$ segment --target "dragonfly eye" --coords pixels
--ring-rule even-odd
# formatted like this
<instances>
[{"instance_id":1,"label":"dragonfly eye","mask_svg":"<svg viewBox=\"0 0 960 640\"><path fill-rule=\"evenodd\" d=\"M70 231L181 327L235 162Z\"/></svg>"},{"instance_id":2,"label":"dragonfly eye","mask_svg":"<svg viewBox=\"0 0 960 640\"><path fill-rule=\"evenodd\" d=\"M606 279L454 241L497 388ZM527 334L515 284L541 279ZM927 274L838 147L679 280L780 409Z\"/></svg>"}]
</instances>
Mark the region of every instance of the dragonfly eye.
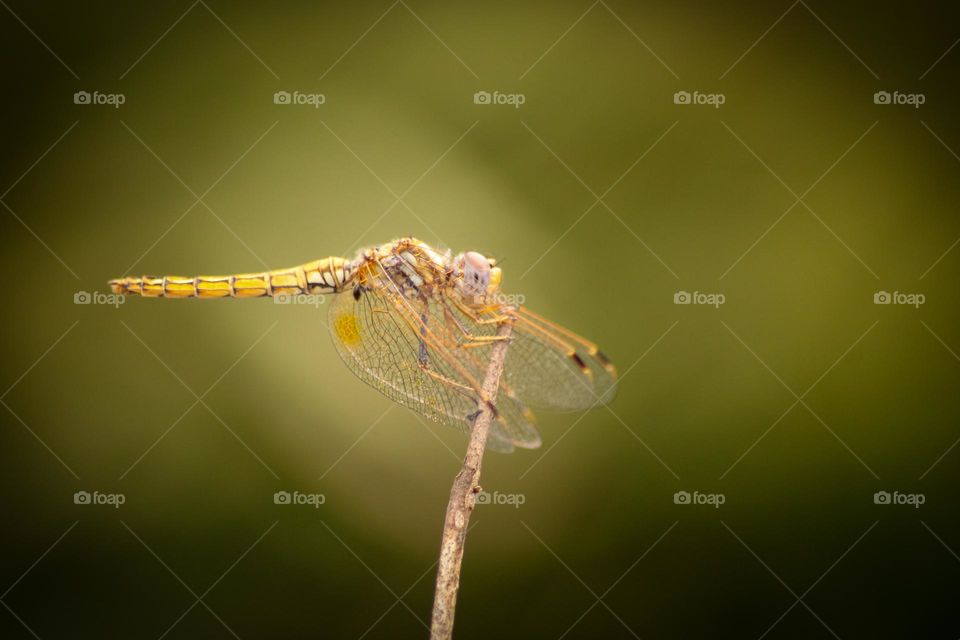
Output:
<instances>
[{"instance_id":1,"label":"dragonfly eye","mask_svg":"<svg viewBox=\"0 0 960 640\"><path fill-rule=\"evenodd\" d=\"M466 252L463 256L463 279L464 287L470 294L477 295L484 295L490 282L491 268L488 260L478 252Z\"/></svg>"}]
</instances>

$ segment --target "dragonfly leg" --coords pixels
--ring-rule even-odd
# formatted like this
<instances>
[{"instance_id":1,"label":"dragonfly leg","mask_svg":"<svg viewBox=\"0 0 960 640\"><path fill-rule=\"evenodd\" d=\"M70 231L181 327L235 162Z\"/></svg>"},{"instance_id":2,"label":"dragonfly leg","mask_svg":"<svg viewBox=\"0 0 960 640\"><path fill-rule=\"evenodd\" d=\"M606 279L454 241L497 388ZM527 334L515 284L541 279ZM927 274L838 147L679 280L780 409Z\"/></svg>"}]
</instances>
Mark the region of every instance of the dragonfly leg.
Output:
<instances>
[{"instance_id":1,"label":"dragonfly leg","mask_svg":"<svg viewBox=\"0 0 960 640\"><path fill-rule=\"evenodd\" d=\"M564 339L537 323L520 315L510 317L504 316L488 319L480 319L477 312L457 300L453 301L463 313L479 324L489 324L506 320L518 322L541 336L541 338L549 341L566 352L566 354L586 377L592 381L593 373L577 353L576 348ZM480 346L475 344L465 345L465 347Z\"/></svg>"},{"instance_id":2,"label":"dragonfly leg","mask_svg":"<svg viewBox=\"0 0 960 640\"><path fill-rule=\"evenodd\" d=\"M480 402L484 403L490 410L493 414L495 418L500 419L499 413L496 407L481 389L479 392L471 387L458 382L447 377L422 365L421 368L423 372L442 383L449 386L467 397L475 400L478 393L480 396ZM465 415L464 418L472 425L474 419L482 411L478 408L475 412Z\"/></svg>"},{"instance_id":3,"label":"dragonfly leg","mask_svg":"<svg viewBox=\"0 0 960 640\"><path fill-rule=\"evenodd\" d=\"M459 391L472 395L476 391L471 387L461 383L448 377L443 374L429 368L428 362L421 362L419 365L421 369L424 373L437 380Z\"/></svg>"},{"instance_id":4,"label":"dragonfly leg","mask_svg":"<svg viewBox=\"0 0 960 640\"><path fill-rule=\"evenodd\" d=\"M456 327L460 334L465 338L466 342L460 343L457 346L469 348L489 345L509 338L505 336L490 336L486 335L482 336L471 333L455 316L446 304L444 304L444 314L449 323ZM474 316L467 314L470 319L480 324L488 324L488 322L480 320ZM462 310L466 313L468 311Z\"/></svg>"},{"instance_id":5,"label":"dragonfly leg","mask_svg":"<svg viewBox=\"0 0 960 640\"><path fill-rule=\"evenodd\" d=\"M515 316L508 314L503 314L488 318L481 318L479 313L487 313L500 307L498 306L487 306L478 311L462 303L462 301L455 298L451 298L455 305L466 315L472 320L478 324L499 324L512 320Z\"/></svg>"}]
</instances>

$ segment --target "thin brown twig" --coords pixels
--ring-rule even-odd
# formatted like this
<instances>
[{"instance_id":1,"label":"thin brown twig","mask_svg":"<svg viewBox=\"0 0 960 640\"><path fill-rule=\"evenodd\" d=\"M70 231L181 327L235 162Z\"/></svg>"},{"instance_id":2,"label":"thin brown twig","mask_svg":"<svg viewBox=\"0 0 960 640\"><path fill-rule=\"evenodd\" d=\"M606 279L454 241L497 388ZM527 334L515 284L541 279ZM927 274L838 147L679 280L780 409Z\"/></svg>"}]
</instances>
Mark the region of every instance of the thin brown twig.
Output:
<instances>
[{"instance_id":1,"label":"thin brown twig","mask_svg":"<svg viewBox=\"0 0 960 640\"><path fill-rule=\"evenodd\" d=\"M476 417L471 432L469 444L462 468L453 481L445 517L439 560L431 628L431 640L450 640L452 636L465 540L470 517L476 503L476 495L480 490L479 482L482 460L488 436L490 423L494 415L491 405L496 397L508 347L512 327L508 321L499 326L497 335L502 338L493 346L490 362L482 388L483 397Z\"/></svg>"}]
</instances>

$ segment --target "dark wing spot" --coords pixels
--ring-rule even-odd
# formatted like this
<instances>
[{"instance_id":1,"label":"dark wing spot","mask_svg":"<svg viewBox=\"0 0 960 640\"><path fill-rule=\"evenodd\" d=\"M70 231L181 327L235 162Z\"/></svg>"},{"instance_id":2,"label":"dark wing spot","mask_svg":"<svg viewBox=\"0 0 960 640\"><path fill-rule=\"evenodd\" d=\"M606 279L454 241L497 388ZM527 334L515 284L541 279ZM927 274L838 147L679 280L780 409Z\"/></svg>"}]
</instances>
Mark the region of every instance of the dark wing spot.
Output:
<instances>
[{"instance_id":1,"label":"dark wing spot","mask_svg":"<svg viewBox=\"0 0 960 640\"><path fill-rule=\"evenodd\" d=\"M589 369L579 355L573 352L570 357L574 360L577 365L584 373L588 373Z\"/></svg>"}]
</instances>

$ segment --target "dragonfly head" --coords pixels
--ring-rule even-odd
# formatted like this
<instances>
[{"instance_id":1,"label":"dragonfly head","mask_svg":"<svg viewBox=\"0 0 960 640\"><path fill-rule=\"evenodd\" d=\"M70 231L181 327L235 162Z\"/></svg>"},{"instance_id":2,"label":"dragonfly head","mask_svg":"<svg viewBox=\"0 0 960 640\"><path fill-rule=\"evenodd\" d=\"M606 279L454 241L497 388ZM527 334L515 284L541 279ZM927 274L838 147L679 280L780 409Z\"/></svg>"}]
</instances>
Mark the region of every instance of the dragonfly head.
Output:
<instances>
[{"instance_id":1,"label":"dragonfly head","mask_svg":"<svg viewBox=\"0 0 960 640\"><path fill-rule=\"evenodd\" d=\"M457 257L455 261L455 265L462 279L461 286L465 293L471 296L481 298L490 293L494 293L499 287L502 276L500 268L496 267L496 260L484 256L476 251L468 251Z\"/></svg>"}]
</instances>

